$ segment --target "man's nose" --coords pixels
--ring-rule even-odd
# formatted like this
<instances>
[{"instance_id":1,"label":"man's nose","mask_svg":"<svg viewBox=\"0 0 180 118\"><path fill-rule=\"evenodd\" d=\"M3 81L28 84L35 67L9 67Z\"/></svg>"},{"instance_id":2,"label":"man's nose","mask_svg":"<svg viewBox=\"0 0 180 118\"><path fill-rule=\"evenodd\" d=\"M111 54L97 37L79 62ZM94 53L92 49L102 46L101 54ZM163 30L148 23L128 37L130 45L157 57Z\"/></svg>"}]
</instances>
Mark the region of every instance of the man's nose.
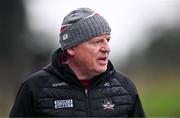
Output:
<instances>
[{"instance_id":1,"label":"man's nose","mask_svg":"<svg viewBox=\"0 0 180 118\"><path fill-rule=\"evenodd\" d=\"M107 39L104 39L103 46L102 44L101 51L109 53L110 51L109 43Z\"/></svg>"}]
</instances>

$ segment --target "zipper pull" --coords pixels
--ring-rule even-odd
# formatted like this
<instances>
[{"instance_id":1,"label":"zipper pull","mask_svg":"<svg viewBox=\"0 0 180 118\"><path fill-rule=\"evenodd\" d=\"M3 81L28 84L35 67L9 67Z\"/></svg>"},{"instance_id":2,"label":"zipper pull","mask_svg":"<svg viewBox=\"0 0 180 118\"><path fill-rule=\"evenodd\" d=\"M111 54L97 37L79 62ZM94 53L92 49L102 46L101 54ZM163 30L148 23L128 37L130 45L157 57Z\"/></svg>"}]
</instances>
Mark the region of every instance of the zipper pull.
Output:
<instances>
[{"instance_id":1,"label":"zipper pull","mask_svg":"<svg viewBox=\"0 0 180 118\"><path fill-rule=\"evenodd\" d=\"M86 89L84 89L86 97L88 96L88 90Z\"/></svg>"}]
</instances>

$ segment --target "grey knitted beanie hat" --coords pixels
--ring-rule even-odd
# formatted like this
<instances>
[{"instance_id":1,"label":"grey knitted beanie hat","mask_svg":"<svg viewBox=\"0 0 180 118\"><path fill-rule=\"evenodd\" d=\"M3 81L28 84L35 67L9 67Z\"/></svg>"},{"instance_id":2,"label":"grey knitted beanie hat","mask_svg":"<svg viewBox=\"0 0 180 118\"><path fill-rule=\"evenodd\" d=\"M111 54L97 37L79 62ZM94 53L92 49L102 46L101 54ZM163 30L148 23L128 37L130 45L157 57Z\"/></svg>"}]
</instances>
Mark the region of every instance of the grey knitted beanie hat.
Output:
<instances>
[{"instance_id":1,"label":"grey knitted beanie hat","mask_svg":"<svg viewBox=\"0 0 180 118\"><path fill-rule=\"evenodd\" d=\"M95 37L100 36L104 34L106 34L110 35L111 29L109 25L105 19L103 17L96 13L92 10L88 8L80 8L71 12L66 16L64 18L60 31L60 43L62 50L66 50L67 49L75 46L79 44Z\"/></svg>"}]
</instances>

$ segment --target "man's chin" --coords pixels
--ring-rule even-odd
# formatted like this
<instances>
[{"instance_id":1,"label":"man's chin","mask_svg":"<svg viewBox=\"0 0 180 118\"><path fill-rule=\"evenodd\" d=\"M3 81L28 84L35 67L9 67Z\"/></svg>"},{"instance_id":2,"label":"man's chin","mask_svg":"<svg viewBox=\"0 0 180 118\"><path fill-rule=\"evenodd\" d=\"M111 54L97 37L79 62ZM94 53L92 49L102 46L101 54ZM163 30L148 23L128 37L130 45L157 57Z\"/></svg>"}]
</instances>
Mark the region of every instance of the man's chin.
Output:
<instances>
[{"instance_id":1,"label":"man's chin","mask_svg":"<svg viewBox=\"0 0 180 118\"><path fill-rule=\"evenodd\" d=\"M99 67L98 70L99 73L102 73L106 71L107 70L107 66L102 66L104 67Z\"/></svg>"}]
</instances>

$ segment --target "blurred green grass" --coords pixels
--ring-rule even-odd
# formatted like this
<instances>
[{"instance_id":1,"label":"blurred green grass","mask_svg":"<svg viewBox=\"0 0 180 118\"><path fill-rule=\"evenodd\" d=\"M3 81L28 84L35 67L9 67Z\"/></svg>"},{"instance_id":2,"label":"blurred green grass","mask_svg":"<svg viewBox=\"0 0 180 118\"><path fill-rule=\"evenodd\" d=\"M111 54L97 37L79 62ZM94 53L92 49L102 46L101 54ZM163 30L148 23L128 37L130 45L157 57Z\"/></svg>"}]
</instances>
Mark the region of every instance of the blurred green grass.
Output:
<instances>
[{"instance_id":1,"label":"blurred green grass","mask_svg":"<svg viewBox=\"0 0 180 118\"><path fill-rule=\"evenodd\" d=\"M144 109L147 116L150 117L180 117L180 101L179 103L180 97L180 78L179 74L165 73L158 73L160 74L155 74L152 76L146 76L146 78L148 78L149 79L145 81L144 79L142 82L142 79L138 80L135 81L143 106ZM145 78L145 76L140 76L143 77Z\"/></svg>"},{"instance_id":2,"label":"blurred green grass","mask_svg":"<svg viewBox=\"0 0 180 118\"><path fill-rule=\"evenodd\" d=\"M145 93L142 94L142 100L144 107L145 110L147 114L147 116L160 116L164 117L171 116L177 117L175 116L180 116L180 101L179 103L180 97L179 92L180 86L180 84L178 88L177 85L176 87L177 83L175 83L172 85L167 83L167 85L160 85L156 87L151 88L147 88L150 90L145 90Z\"/></svg>"}]
</instances>

